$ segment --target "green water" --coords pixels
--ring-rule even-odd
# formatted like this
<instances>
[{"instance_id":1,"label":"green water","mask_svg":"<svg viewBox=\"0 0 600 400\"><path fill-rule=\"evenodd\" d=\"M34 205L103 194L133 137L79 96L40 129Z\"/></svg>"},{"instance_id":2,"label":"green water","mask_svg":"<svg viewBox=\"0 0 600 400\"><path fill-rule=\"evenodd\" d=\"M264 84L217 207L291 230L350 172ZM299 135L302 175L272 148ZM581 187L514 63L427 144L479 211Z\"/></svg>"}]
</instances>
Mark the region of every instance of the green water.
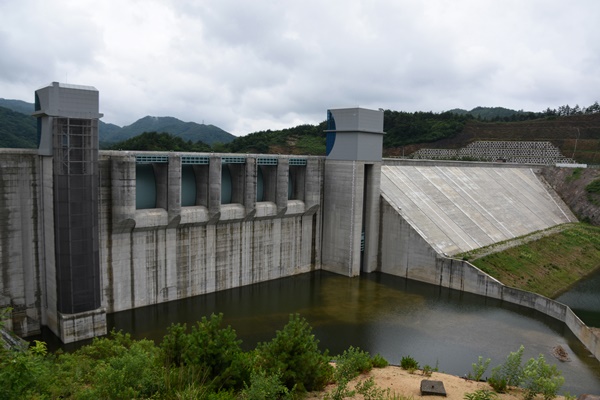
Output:
<instances>
[{"instance_id":1,"label":"green water","mask_svg":"<svg viewBox=\"0 0 600 400\"><path fill-rule=\"evenodd\" d=\"M600 328L600 269L590 276L576 284L566 292L559 296L556 300L569 306L586 325Z\"/></svg>"},{"instance_id":2,"label":"green water","mask_svg":"<svg viewBox=\"0 0 600 400\"><path fill-rule=\"evenodd\" d=\"M236 330L246 349L252 349L258 342L271 340L276 330L284 326L291 313L298 313L308 320L323 349L327 348L333 356L353 345L373 353L379 353L394 364L398 364L402 356L411 355L422 365L437 366L440 371L462 376L471 371L471 365L480 356L492 359L491 367L501 364L510 351L516 351L522 343L525 347L525 360L543 353L549 363L556 364L566 378L562 393L600 393L600 365L562 323L531 310L485 298L377 273L365 275L358 278L348 278L320 271L197 297L109 315L109 326L129 332L135 337L160 340L171 323L179 322L191 325L204 316L220 312L224 314L224 321ZM561 363L552 356L550 352L555 345L562 345L570 354L571 362Z\"/></svg>"}]
</instances>

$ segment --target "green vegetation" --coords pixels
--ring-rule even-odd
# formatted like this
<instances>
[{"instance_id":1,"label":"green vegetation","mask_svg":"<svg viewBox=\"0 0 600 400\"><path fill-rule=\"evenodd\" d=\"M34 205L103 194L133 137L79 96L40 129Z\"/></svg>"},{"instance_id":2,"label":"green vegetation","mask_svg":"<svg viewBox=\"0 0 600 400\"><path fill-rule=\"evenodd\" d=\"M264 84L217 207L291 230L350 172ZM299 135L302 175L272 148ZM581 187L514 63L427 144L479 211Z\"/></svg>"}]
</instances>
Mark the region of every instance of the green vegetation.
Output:
<instances>
[{"instance_id":1,"label":"green vegetation","mask_svg":"<svg viewBox=\"0 0 600 400\"><path fill-rule=\"evenodd\" d=\"M325 155L325 122L318 125L311 125L307 124L281 130L270 130L251 133L245 136L238 137L223 146L222 150L226 152L239 153L268 153L318 155Z\"/></svg>"},{"instance_id":2,"label":"green vegetation","mask_svg":"<svg viewBox=\"0 0 600 400\"><path fill-rule=\"evenodd\" d=\"M597 269L600 264L600 228L582 223L568 224L564 230L544 237L538 240L519 245L505 250L474 259L471 263L485 272L507 285L540 294L551 298L556 296L567 287ZM473 259L477 253L467 253L458 256L464 259Z\"/></svg>"},{"instance_id":3,"label":"green vegetation","mask_svg":"<svg viewBox=\"0 0 600 400\"><path fill-rule=\"evenodd\" d=\"M415 370L419 369L419 364L413 357L409 356L404 356L401 358L400 367L403 369L408 371L412 374Z\"/></svg>"},{"instance_id":4,"label":"green vegetation","mask_svg":"<svg viewBox=\"0 0 600 400\"><path fill-rule=\"evenodd\" d=\"M371 358L368 352L352 347L336 357L336 365L333 376L334 380L337 384L333 391L327 395L327 398L336 400L354 396L356 392L360 394L366 399L381 399L389 397L389 390L384 390L377 387L372 377L362 382L358 383L355 390L350 390L346 387L350 381L357 376L367 372L377 365L387 366L387 362L379 354Z\"/></svg>"},{"instance_id":5,"label":"green vegetation","mask_svg":"<svg viewBox=\"0 0 600 400\"><path fill-rule=\"evenodd\" d=\"M556 366L547 364L542 354L539 355L537 359L531 358L523 366L522 361L524 347L522 346L515 352L511 352L504 363L494 368L488 382L497 393L505 393L509 387L519 387L525 390L525 400L532 400L536 395L541 394L545 400L550 400L556 397L560 388L564 383L564 378ZM479 397L471 397L476 400Z\"/></svg>"},{"instance_id":6,"label":"green vegetation","mask_svg":"<svg viewBox=\"0 0 600 400\"><path fill-rule=\"evenodd\" d=\"M466 122L473 117L466 115L462 115L446 112L441 114L430 112L418 112L412 113L387 110L384 113L384 130L386 134L384 137L384 148L402 146L415 143L433 142L441 139L450 138L461 132Z\"/></svg>"},{"instance_id":7,"label":"green vegetation","mask_svg":"<svg viewBox=\"0 0 600 400\"><path fill-rule=\"evenodd\" d=\"M585 187L586 192L588 201L596 206L600 206L600 179L596 179L591 182Z\"/></svg>"},{"instance_id":8,"label":"green vegetation","mask_svg":"<svg viewBox=\"0 0 600 400\"><path fill-rule=\"evenodd\" d=\"M477 381L481 380L491 361L490 357L484 360L483 357L479 356L477 362L472 364L472 370L473 374L469 373L467 377L470 379Z\"/></svg>"},{"instance_id":9,"label":"green vegetation","mask_svg":"<svg viewBox=\"0 0 600 400\"><path fill-rule=\"evenodd\" d=\"M474 392L465 394L464 399L467 400L492 400L498 398L497 394L493 391L488 390L484 389L479 389L481 390L477 390Z\"/></svg>"},{"instance_id":10,"label":"green vegetation","mask_svg":"<svg viewBox=\"0 0 600 400\"><path fill-rule=\"evenodd\" d=\"M17 112L0 106L0 148L37 148L37 133L36 120L34 117Z\"/></svg>"},{"instance_id":11,"label":"green vegetation","mask_svg":"<svg viewBox=\"0 0 600 400\"><path fill-rule=\"evenodd\" d=\"M92 343L72 353L49 354L44 343L37 342L27 351L10 351L0 346L0 398L57 398L90 399L100 398L121 399L149 398L164 399L191 398L216 399L243 399L287 398L300 395L308 390L319 390L332 380L333 371L326 353L320 352L310 327L305 320L296 315L290 316L290 320L271 342L262 343L253 351L243 352L234 330L230 327L222 327L222 315L213 315L200 321L188 332L185 325L172 325L159 347L149 340L134 340L127 334L112 332L108 338L95 338Z\"/></svg>"},{"instance_id":12,"label":"green vegetation","mask_svg":"<svg viewBox=\"0 0 600 400\"><path fill-rule=\"evenodd\" d=\"M581 168L574 168L572 174L566 178L567 183L568 182L572 182L581 178L582 173L583 169Z\"/></svg>"},{"instance_id":13,"label":"green vegetation","mask_svg":"<svg viewBox=\"0 0 600 400\"><path fill-rule=\"evenodd\" d=\"M255 365L268 373L281 373L281 381L289 390L310 391L322 389L332 378L333 370L329 363L329 358L326 350L323 354L318 348L318 341L312 333L312 329L306 321L297 314L290 316L289 322L281 331L277 331L275 338L269 342L259 344L256 349Z\"/></svg>"},{"instance_id":14,"label":"green vegetation","mask_svg":"<svg viewBox=\"0 0 600 400\"><path fill-rule=\"evenodd\" d=\"M146 132L145 133L112 145L107 149L116 150L129 150L152 151L171 151L194 152L211 152L211 147L200 141L193 143L190 141L185 141L179 137L175 137L168 133Z\"/></svg>"}]
</instances>

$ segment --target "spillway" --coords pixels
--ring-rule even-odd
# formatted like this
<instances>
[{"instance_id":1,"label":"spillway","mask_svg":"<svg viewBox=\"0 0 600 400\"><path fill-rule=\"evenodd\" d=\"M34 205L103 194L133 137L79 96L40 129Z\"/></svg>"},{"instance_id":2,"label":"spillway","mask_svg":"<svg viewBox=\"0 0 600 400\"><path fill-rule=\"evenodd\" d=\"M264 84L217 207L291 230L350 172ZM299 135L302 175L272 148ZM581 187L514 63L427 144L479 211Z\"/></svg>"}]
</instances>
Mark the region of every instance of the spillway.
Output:
<instances>
[{"instance_id":1,"label":"spillway","mask_svg":"<svg viewBox=\"0 0 600 400\"><path fill-rule=\"evenodd\" d=\"M568 208L545 184L532 168L519 168L452 166L417 166L409 165L395 166L383 165L381 179L381 195L397 212L436 252L450 256L521 236L557 225L578 220Z\"/></svg>"}]
</instances>

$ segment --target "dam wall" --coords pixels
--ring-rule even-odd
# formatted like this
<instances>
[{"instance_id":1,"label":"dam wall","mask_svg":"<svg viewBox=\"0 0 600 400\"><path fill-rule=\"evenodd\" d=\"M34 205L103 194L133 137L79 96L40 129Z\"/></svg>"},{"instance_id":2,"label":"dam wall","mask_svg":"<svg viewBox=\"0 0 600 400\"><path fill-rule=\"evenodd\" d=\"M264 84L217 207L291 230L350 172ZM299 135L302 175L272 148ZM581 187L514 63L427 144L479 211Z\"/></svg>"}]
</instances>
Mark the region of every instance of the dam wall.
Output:
<instances>
[{"instance_id":1,"label":"dam wall","mask_svg":"<svg viewBox=\"0 0 600 400\"><path fill-rule=\"evenodd\" d=\"M48 194L48 180L43 179L41 164L44 160L37 157L37 150L28 150L0 149L0 303L0 307L10 306L12 310L10 317L6 322L7 327L22 337L39 333L42 320L42 288L44 273L42 266L43 244L38 238L42 237L44 229L44 213L41 209L41 197Z\"/></svg>"},{"instance_id":2,"label":"dam wall","mask_svg":"<svg viewBox=\"0 0 600 400\"><path fill-rule=\"evenodd\" d=\"M320 268L320 205L323 158L308 158L218 155L100 152L101 229L100 246L103 304L110 313L213 292L306 272ZM140 177L135 175L146 165L155 169L156 189L156 207L141 209L139 196L149 196L140 189ZM183 195L190 189L181 185L191 184L183 179L182 169L192 165L195 190L191 203L182 204ZM223 174L226 169L231 176Z\"/></svg>"}]
</instances>

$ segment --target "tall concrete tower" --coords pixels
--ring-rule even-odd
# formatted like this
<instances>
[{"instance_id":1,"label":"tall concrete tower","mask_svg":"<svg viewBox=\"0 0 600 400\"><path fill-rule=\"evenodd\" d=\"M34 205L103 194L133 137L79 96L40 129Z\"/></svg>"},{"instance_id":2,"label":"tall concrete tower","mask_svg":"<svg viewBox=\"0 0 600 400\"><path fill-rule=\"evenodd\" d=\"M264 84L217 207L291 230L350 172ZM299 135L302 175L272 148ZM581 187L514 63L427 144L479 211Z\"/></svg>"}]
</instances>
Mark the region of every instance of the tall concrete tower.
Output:
<instances>
[{"instance_id":1,"label":"tall concrete tower","mask_svg":"<svg viewBox=\"0 0 600 400\"><path fill-rule=\"evenodd\" d=\"M98 166L98 123L101 116L99 112L99 93L94 87L71 85L54 82L35 92L35 115L38 119L39 153L43 158L42 163L44 182L42 205L44 211L44 269L46 276L43 321L62 341L66 343L100 335L106 332L106 312L101 308L99 258L98 205L98 187L99 183Z\"/></svg>"},{"instance_id":2,"label":"tall concrete tower","mask_svg":"<svg viewBox=\"0 0 600 400\"><path fill-rule=\"evenodd\" d=\"M378 223L383 131L383 111L371 110L359 108L328 109L327 120L327 156L325 164L323 218L322 269L350 276L359 275L361 271L372 272L377 268L378 242L379 236Z\"/></svg>"}]
</instances>

